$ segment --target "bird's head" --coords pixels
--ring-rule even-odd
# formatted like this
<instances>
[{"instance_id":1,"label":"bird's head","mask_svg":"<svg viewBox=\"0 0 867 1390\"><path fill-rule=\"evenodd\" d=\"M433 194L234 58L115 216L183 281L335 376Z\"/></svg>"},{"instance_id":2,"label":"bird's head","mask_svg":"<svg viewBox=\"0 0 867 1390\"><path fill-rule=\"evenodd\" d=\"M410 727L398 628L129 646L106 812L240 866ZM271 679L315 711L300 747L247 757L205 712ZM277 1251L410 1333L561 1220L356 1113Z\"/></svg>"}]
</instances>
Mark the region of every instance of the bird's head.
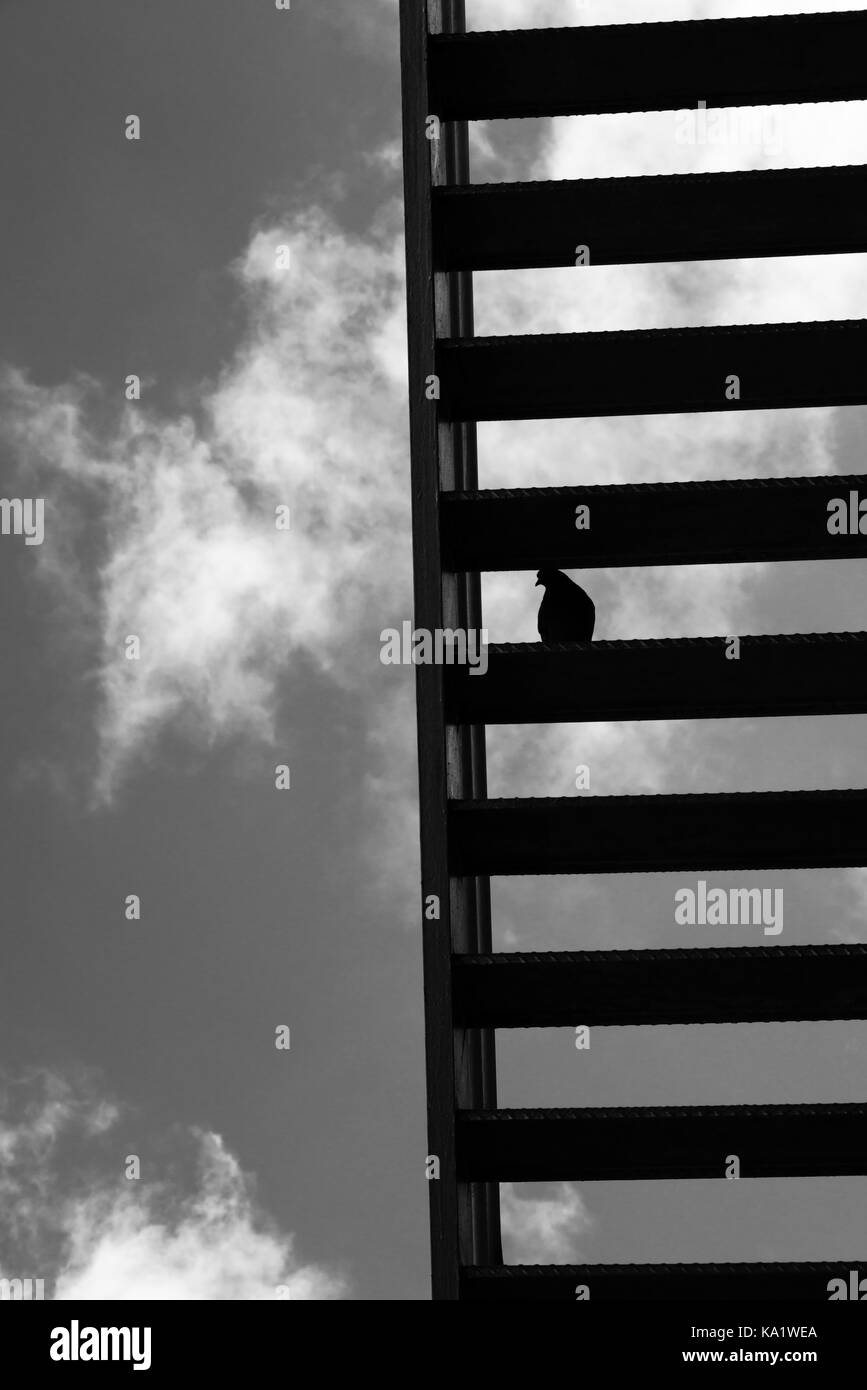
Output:
<instances>
[{"instance_id":1,"label":"bird's head","mask_svg":"<svg viewBox=\"0 0 867 1390\"><path fill-rule=\"evenodd\" d=\"M546 588L561 577L559 570L543 568L538 571L536 583L535 587L541 586Z\"/></svg>"}]
</instances>

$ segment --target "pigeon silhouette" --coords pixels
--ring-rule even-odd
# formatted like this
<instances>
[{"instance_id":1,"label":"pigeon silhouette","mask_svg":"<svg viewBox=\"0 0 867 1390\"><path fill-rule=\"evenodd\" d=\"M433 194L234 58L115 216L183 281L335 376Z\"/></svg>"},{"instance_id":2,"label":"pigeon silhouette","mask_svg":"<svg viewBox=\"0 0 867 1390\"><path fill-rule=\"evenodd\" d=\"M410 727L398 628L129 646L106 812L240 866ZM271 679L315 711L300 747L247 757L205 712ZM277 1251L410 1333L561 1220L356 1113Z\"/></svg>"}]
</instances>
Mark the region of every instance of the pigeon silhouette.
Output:
<instances>
[{"instance_id":1,"label":"pigeon silhouette","mask_svg":"<svg viewBox=\"0 0 867 1390\"><path fill-rule=\"evenodd\" d=\"M538 630L543 643L582 642L591 641L595 622L595 606L586 592L566 575L557 570L543 569L538 572L536 586L543 586L545 591L538 614Z\"/></svg>"}]
</instances>

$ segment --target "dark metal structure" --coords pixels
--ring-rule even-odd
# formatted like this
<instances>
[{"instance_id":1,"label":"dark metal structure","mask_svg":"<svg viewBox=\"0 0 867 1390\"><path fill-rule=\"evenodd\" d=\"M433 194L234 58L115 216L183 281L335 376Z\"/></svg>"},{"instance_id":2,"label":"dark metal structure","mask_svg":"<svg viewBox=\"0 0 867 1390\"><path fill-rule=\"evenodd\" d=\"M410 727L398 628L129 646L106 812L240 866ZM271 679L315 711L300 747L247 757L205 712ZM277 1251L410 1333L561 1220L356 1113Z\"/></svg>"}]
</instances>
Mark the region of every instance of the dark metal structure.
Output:
<instances>
[{"instance_id":1,"label":"dark metal structure","mask_svg":"<svg viewBox=\"0 0 867 1390\"><path fill-rule=\"evenodd\" d=\"M826 503L859 488L862 476L480 491L476 471L476 420L867 404L867 323L852 321L477 339L473 331L472 271L571 264L577 243L591 245L595 264L867 251L867 169L844 168L486 186L469 185L468 120L867 98L867 12L466 34L463 0L401 0L415 603L417 628L481 629L480 572L490 570L853 558L867 556L867 534L828 535ZM489 875L863 865L867 846L867 790L492 801L486 797L484 727L488 723L867 713L867 633L744 638L740 662L721 660L721 639L491 647L487 676L471 678L464 666L417 666L429 1142L433 1288L435 1299L572 1299L583 1282L600 1298L825 1298L831 1264L504 1267L499 1236L498 1181L717 1176L722 1152L741 1153L744 1177L867 1173L867 1104L514 1111L496 1108L495 1028L867 1018L867 946L492 954ZM743 397L721 406L721 382L736 368ZM575 507L593 506L593 531L575 531Z\"/></svg>"}]
</instances>

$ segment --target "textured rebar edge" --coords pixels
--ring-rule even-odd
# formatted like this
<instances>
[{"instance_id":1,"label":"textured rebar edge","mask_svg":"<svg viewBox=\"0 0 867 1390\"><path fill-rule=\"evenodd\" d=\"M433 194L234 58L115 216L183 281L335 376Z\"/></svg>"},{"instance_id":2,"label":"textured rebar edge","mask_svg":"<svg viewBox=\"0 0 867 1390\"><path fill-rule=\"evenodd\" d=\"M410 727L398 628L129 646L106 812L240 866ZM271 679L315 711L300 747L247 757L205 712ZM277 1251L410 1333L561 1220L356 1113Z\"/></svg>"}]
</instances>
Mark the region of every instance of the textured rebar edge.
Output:
<instances>
[{"instance_id":1,"label":"textured rebar edge","mask_svg":"<svg viewBox=\"0 0 867 1390\"><path fill-rule=\"evenodd\" d=\"M654 961L677 963L686 959L723 960L790 959L860 957L867 956L867 943L795 945L791 946L654 948L535 952L500 952L478 955L458 954L453 958L458 964L482 967L533 964L554 966L559 964L591 965L604 963L638 965Z\"/></svg>"},{"instance_id":2,"label":"textured rebar edge","mask_svg":"<svg viewBox=\"0 0 867 1390\"><path fill-rule=\"evenodd\" d=\"M844 1266L860 1271L867 1270L867 1261L842 1259L830 1261L725 1262L604 1264L582 1265L571 1264L553 1265L514 1265L486 1266L464 1265L460 1274L469 1279L492 1279L569 1277L573 1275L592 1275L596 1277L643 1274L651 1276L680 1275L699 1275L704 1272L736 1275L742 1272L765 1273L832 1273Z\"/></svg>"},{"instance_id":3,"label":"textured rebar edge","mask_svg":"<svg viewBox=\"0 0 867 1390\"><path fill-rule=\"evenodd\" d=\"M657 1119L686 1118L694 1120L700 1118L741 1119L749 1117L773 1119L792 1117L831 1118L835 1116L867 1119L867 1102L801 1103L628 1107L541 1107L520 1109L476 1110L459 1110L458 1116L459 1123L498 1125L526 1122L540 1123L570 1121L604 1122L622 1119L652 1121Z\"/></svg>"},{"instance_id":4,"label":"textured rebar edge","mask_svg":"<svg viewBox=\"0 0 867 1390\"><path fill-rule=\"evenodd\" d=\"M502 810L508 808L525 808L532 805L574 806L605 801L616 801L630 803L641 801L697 802L730 801L812 801L831 800L835 798L852 799L867 797L867 788L814 789L688 793L645 793L613 794L604 796L497 798L470 800L453 799L449 803L450 809L479 811Z\"/></svg>"},{"instance_id":5,"label":"textured rebar edge","mask_svg":"<svg viewBox=\"0 0 867 1390\"><path fill-rule=\"evenodd\" d=\"M544 643L539 641L519 643L489 643L486 650L493 655L517 655L550 652L648 650L676 648L683 649L717 646L731 639L726 635L715 636L603 640L586 642ZM844 632L738 635L742 644L773 646L798 645L809 646L866 644L867 631Z\"/></svg>"},{"instance_id":6,"label":"textured rebar edge","mask_svg":"<svg viewBox=\"0 0 867 1390\"><path fill-rule=\"evenodd\" d=\"M864 484L867 479L866 473L832 474L786 477L731 479L698 479L632 483L579 484L554 486L484 489L441 493L441 502L450 505L456 502L469 502L495 500L529 500L560 497L571 498L589 493L608 496L674 492L693 493L736 490L820 489L851 484Z\"/></svg>"},{"instance_id":7,"label":"textured rebar edge","mask_svg":"<svg viewBox=\"0 0 867 1390\"><path fill-rule=\"evenodd\" d=\"M438 347L463 352L512 344L532 345L557 340L572 340L625 339L654 341L677 338L741 335L758 338L779 335L841 332L854 327L867 328L867 318L846 318L830 320L803 320L742 324L705 325L638 329L621 329L531 334L485 335L468 338L443 338L438 341Z\"/></svg>"},{"instance_id":8,"label":"textured rebar edge","mask_svg":"<svg viewBox=\"0 0 867 1390\"><path fill-rule=\"evenodd\" d=\"M598 176L587 178L555 180L524 180L508 182L477 183L466 185L440 185L434 191L435 199L442 199L443 195L456 200L463 198L471 200L475 192L510 194L523 189L533 190L608 184L667 182L693 184L708 182L730 183L744 181L779 182L812 175L838 174L843 176L867 173L867 164L846 164L842 165L813 166L770 169L703 171L692 173L664 173L633 175Z\"/></svg>"}]
</instances>

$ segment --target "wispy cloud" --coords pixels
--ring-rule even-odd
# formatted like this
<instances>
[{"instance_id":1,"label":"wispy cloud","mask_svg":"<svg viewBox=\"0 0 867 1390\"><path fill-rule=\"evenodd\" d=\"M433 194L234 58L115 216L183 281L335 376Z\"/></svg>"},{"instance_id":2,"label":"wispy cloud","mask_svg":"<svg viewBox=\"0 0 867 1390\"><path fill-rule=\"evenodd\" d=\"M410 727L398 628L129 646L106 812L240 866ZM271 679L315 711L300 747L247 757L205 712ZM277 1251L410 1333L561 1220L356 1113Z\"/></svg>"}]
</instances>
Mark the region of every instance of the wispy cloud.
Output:
<instances>
[{"instance_id":1,"label":"wispy cloud","mask_svg":"<svg viewBox=\"0 0 867 1390\"><path fill-rule=\"evenodd\" d=\"M16 456L29 492L43 486L48 501L46 540L37 559L90 637L100 743L96 793L105 800L172 728L199 745L240 737L273 742L281 699L291 695L293 671L300 660L360 698L369 736L367 785L386 817L390 863L403 882L416 859L411 680L378 666L378 632L411 614L402 225L398 204L388 200L368 231L351 235L321 208L256 227L234 269L248 318L236 350L219 380L202 386L185 415L161 416L144 402L127 408L112 430L98 424L107 414L102 388L82 378L57 389L38 386L10 367L1 381L1 434ZM842 465L834 411L717 412L703 416L491 423L480 428L481 481L490 487L823 473ZM477 328L492 333L808 316L811 302L842 316L867 293L860 257L831 257L799 263L797 275L788 261L607 268L476 276ZM550 791L571 785L576 761L605 769L606 790L664 790L675 750L696 786L719 754L704 730L654 724L641 728L585 727L579 749L564 729L497 729L489 739L492 786ZM598 612L598 638L762 631L762 565L600 573L589 577ZM535 178L570 177L589 158L603 169L622 146L616 128L604 125L588 143L583 122L550 123L534 157ZM537 594L528 575L485 576L485 620L493 641L534 639ZM472 5L473 23L563 23L645 17L638 7L526 5ZM795 162L811 162L822 144L826 108L810 107L792 150ZM632 148L640 171L651 172L660 132ZM681 5L681 18L739 12L735 6ZM292 531L276 531L275 507L291 507ZM141 661L124 659L128 635L141 638ZM393 168L398 146L385 144L376 158ZM383 1L365 14L394 17L394 5ZM288 271L276 265L281 245L292 253ZM692 150L698 168L707 152Z\"/></svg>"},{"instance_id":2,"label":"wispy cloud","mask_svg":"<svg viewBox=\"0 0 867 1390\"><path fill-rule=\"evenodd\" d=\"M280 687L294 659L303 654L338 683L356 684L360 668L376 669L372 629L378 634L377 612L404 586L401 617L409 602L408 498L405 481L405 369L401 246L396 209L385 209L380 225L362 239L347 235L318 210L256 231L235 269L248 310L249 329L219 382L201 391L194 415L162 418L144 402L128 406L111 431L93 424L103 397L96 384L82 379L61 388L43 388L8 368L0 380L4 441L15 452L23 487L46 492L48 522L40 562L58 582L58 595L90 593L84 616L99 633L96 677L101 693L99 795L107 800L134 761L166 726L179 723L191 738L208 743L229 734L271 739ZM76 544L86 515L97 516L99 565L89 570ZM141 660L126 659L128 636L140 638ZM277 530L278 507L290 508L291 530ZM278 247L290 248L290 269L277 269Z\"/></svg>"},{"instance_id":3,"label":"wispy cloud","mask_svg":"<svg viewBox=\"0 0 867 1390\"><path fill-rule=\"evenodd\" d=\"M121 1130L122 1108L97 1096L93 1081L40 1073L3 1085L0 1095L0 1272L6 1277L42 1277L55 1300L128 1300L330 1300L344 1297L349 1285L340 1273L301 1261L291 1238L256 1208L250 1179L218 1135L192 1127L159 1138L164 1163L167 1144L172 1152L172 1176L160 1180L145 1171L139 1180L126 1179Z\"/></svg>"},{"instance_id":4,"label":"wispy cloud","mask_svg":"<svg viewBox=\"0 0 867 1390\"><path fill-rule=\"evenodd\" d=\"M507 1264L560 1264L577 1263L582 1260L582 1239L592 1226L592 1220L576 1185L565 1182L546 1186L540 1195L533 1186L529 1190L507 1182L500 1186L500 1208L505 1260Z\"/></svg>"}]
</instances>

